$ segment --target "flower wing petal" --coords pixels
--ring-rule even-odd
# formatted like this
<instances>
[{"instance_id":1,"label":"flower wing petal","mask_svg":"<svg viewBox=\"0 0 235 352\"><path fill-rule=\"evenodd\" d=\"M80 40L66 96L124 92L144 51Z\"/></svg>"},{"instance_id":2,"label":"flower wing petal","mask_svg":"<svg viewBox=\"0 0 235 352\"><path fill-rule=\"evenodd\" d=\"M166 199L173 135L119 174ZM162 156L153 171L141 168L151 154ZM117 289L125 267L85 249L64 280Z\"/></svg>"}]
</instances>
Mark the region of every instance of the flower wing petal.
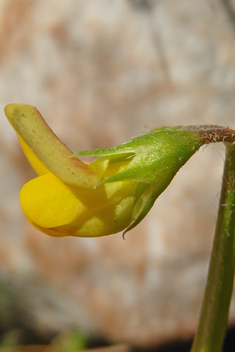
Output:
<instances>
[{"instance_id":1,"label":"flower wing petal","mask_svg":"<svg viewBox=\"0 0 235 352\"><path fill-rule=\"evenodd\" d=\"M70 188L67 186L55 176L51 173L49 173L32 180L25 184L21 190L20 197L22 208L27 218L33 223L39 226L47 228L51 228L71 223L84 209L84 208Z\"/></svg>"}]
</instances>

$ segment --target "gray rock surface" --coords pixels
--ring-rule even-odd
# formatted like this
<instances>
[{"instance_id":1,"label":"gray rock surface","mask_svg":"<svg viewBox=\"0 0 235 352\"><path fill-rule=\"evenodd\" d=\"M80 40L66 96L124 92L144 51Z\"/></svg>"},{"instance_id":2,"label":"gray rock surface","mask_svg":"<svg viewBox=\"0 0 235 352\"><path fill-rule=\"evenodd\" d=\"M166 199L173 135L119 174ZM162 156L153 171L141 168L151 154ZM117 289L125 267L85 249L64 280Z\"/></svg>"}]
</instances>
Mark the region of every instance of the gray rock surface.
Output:
<instances>
[{"instance_id":1,"label":"gray rock surface","mask_svg":"<svg viewBox=\"0 0 235 352\"><path fill-rule=\"evenodd\" d=\"M69 238L50 238L32 228L25 219L20 207L18 196L21 186L34 175L23 155L15 135L3 113L4 105L13 102L26 103L36 106L56 133L74 151L92 148L104 148L123 143L132 137L162 125L197 124L218 124L234 126L235 100L235 39L234 2L210 1L176 0L88 0L84 1L66 0L1 0L0 5L0 141L0 163L1 167L0 202L0 278L13 291L21 310L27 314L27 324L45 334L77 327L89 333L100 334L112 340L144 345L162 342L166 340L192 336L197 324L215 225L225 148L219 145L202 148L177 175L168 189L163 193L150 213L139 226L129 233L124 242L120 234L97 239ZM231 321L235 322L235 304L231 308Z\"/></svg>"}]
</instances>

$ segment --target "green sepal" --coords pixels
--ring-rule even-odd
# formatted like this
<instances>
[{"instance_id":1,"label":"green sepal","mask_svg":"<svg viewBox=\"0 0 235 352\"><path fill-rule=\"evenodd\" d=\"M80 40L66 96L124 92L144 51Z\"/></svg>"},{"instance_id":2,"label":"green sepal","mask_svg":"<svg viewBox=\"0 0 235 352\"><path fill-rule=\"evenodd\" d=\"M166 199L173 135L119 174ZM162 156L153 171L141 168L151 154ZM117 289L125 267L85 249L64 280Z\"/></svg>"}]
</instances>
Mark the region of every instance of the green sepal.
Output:
<instances>
[{"instance_id":1,"label":"green sepal","mask_svg":"<svg viewBox=\"0 0 235 352\"><path fill-rule=\"evenodd\" d=\"M99 184L128 180L150 184L163 183L165 178L167 184L172 179L177 172L184 164L199 148L203 144L196 130L189 130L185 127L177 126L179 127L165 127L154 130L147 134L135 138L128 142L116 147L107 149L99 149L79 152L72 155L74 156L91 156L107 158L112 162L125 160L132 159L131 161L124 171L102 180Z\"/></svg>"},{"instance_id":2,"label":"green sepal","mask_svg":"<svg viewBox=\"0 0 235 352\"><path fill-rule=\"evenodd\" d=\"M128 156L128 154L132 155L135 154L135 149L128 146L126 147L127 144L131 143L131 141L118 146L112 148L102 149L97 149L82 151L77 152L72 155L72 157L79 156L91 156L98 157L102 156L103 157L107 156L122 155L123 155L124 158L127 153Z\"/></svg>"},{"instance_id":3,"label":"green sepal","mask_svg":"<svg viewBox=\"0 0 235 352\"><path fill-rule=\"evenodd\" d=\"M127 229L123 232L123 236L129 231L138 225L144 217L145 217L152 207L157 197L154 197L153 189L151 185L146 185L145 183L145 189L141 195L140 196L133 210L133 220L132 222Z\"/></svg>"},{"instance_id":4,"label":"green sepal","mask_svg":"<svg viewBox=\"0 0 235 352\"><path fill-rule=\"evenodd\" d=\"M154 130L147 134L138 137L117 147L106 149L99 149L80 152L74 154L73 156L92 156L99 157L98 161L107 160L111 163L113 162L130 160L130 162L124 170L110 177L105 178L96 185L96 187L102 184L121 181L132 181L139 183L138 189L136 197L137 200L133 210L133 220L129 227L125 230L124 234L134 228L147 214L160 194L166 189L177 172L200 147L203 143L202 139L196 130L190 128L178 126L179 127L165 127Z\"/></svg>"}]
</instances>

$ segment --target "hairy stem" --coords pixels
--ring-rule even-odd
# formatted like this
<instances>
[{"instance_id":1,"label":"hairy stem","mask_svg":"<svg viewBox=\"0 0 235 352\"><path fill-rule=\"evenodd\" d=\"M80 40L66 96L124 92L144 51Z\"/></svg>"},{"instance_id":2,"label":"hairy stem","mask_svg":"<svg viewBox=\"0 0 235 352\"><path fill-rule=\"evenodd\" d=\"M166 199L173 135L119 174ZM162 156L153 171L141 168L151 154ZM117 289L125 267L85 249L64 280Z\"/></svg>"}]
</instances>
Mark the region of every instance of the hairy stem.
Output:
<instances>
[{"instance_id":1,"label":"hairy stem","mask_svg":"<svg viewBox=\"0 0 235 352\"><path fill-rule=\"evenodd\" d=\"M235 204L235 146L229 143L226 145L226 156L220 202L216 228L208 275L207 283L205 291L198 329L192 347L191 352L221 352L227 324L230 304L233 288L235 259L234 250Z\"/></svg>"},{"instance_id":2,"label":"hairy stem","mask_svg":"<svg viewBox=\"0 0 235 352\"><path fill-rule=\"evenodd\" d=\"M221 142L229 142L234 143L235 141L235 130L231 129L228 127L221 126L215 125L190 125L185 127L188 131L192 130L197 131L198 134L202 142L202 144L207 144Z\"/></svg>"}]
</instances>

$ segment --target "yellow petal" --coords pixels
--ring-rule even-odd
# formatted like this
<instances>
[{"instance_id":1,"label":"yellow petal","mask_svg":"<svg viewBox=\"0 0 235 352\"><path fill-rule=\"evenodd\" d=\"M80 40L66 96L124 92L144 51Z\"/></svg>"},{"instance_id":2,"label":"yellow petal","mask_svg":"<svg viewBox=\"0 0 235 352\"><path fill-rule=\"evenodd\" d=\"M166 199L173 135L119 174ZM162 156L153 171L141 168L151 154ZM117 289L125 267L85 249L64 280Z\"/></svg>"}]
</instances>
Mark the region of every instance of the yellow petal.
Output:
<instances>
[{"instance_id":1,"label":"yellow petal","mask_svg":"<svg viewBox=\"0 0 235 352\"><path fill-rule=\"evenodd\" d=\"M132 213L135 201L135 196L131 195L121 200L120 199L112 200L113 202L108 204L105 206L90 214L86 217L85 221L79 224L79 227L76 221L70 227L70 231L69 235L83 237L96 237L108 235L116 233L122 231L129 226L132 220ZM59 228L53 229L57 231L63 232L64 226Z\"/></svg>"},{"instance_id":2,"label":"yellow petal","mask_svg":"<svg viewBox=\"0 0 235 352\"><path fill-rule=\"evenodd\" d=\"M48 235L55 237L73 236L80 237L97 237L104 236L112 234L117 233L124 230L128 226L129 226L132 219L132 211L135 200L135 198L130 196L122 201L120 204L113 208L114 212L113 210L110 214L110 208L106 209L95 216L89 215L86 220L78 218L77 221L70 224L56 227L52 228L48 228L39 226L28 219L31 224L40 231Z\"/></svg>"},{"instance_id":3,"label":"yellow petal","mask_svg":"<svg viewBox=\"0 0 235 352\"><path fill-rule=\"evenodd\" d=\"M37 170L38 168L38 160L48 169L66 184L76 187L82 187L87 188L94 187L100 180L104 172L103 167L106 169L108 165L108 161L104 164L97 164L97 167L90 166L85 164L76 158L70 158L72 152L63 144L46 123L36 108L29 105L19 104L10 104L5 107L5 113L10 123L26 144L28 148L25 148L26 152L26 156L29 156L29 160ZM35 160L34 155L39 159ZM39 173L42 169L40 165ZM28 152L31 148L32 153Z\"/></svg>"},{"instance_id":4,"label":"yellow petal","mask_svg":"<svg viewBox=\"0 0 235 352\"><path fill-rule=\"evenodd\" d=\"M46 167L36 155L29 147L21 137L21 136L17 134L22 148L27 158L31 165L34 169L38 175L43 175L50 172Z\"/></svg>"},{"instance_id":5,"label":"yellow petal","mask_svg":"<svg viewBox=\"0 0 235 352\"><path fill-rule=\"evenodd\" d=\"M132 215L133 209L136 199L135 195L136 189L136 183L130 182L117 182L99 186L95 189L72 188L67 186L51 173L49 173L30 181L22 188L20 196L22 208L29 221L39 230L52 236L77 236L90 237L107 235L118 232L126 228L132 220Z\"/></svg>"},{"instance_id":6,"label":"yellow petal","mask_svg":"<svg viewBox=\"0 0 235 352\"><path fill-rule=\"evenodd\" d=\"M51 173L49 173L32 180L25 184L21 190L20 197L22 208L27 218L33 223L37 224L38 226L50 228L67 224L75 220L79 213L79 211L82 211L82 206L76 197L66 185Z\"/></svg>"}]
</instances>

